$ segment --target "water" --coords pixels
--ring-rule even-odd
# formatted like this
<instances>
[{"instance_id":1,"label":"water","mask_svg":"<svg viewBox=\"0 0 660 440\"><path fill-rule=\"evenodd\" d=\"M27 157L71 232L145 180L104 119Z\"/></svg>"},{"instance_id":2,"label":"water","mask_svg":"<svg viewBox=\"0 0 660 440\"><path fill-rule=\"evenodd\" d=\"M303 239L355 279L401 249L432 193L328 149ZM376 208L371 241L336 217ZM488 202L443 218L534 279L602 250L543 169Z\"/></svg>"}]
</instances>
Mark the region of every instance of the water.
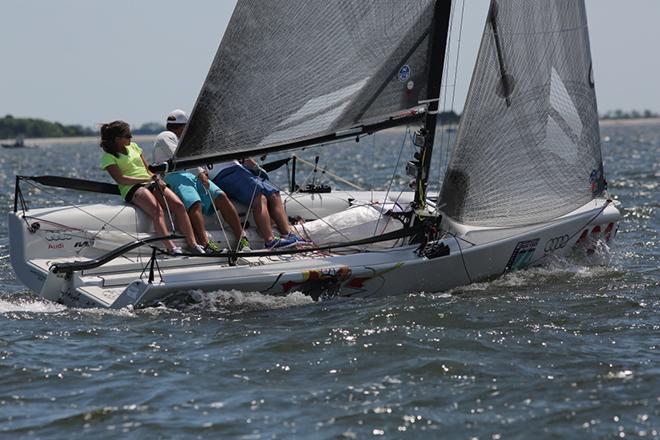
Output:
<instances>
[{"instance_id":1,"label":"water","mask_svg":"<svg viewBox=\"0 0 660 440\"><path fill-rule=\"evenodd\" d=\"M610 188L626 209L616 244L602 257L608 264L566 260L552 261L546 266L441 293L425 293L371 300L338 300L316 303L297 293L281 299L237 292L189 293L195 300L135 311L76 310L43 301L27 291L15 278L9 262L5 218L0 233L0 438L308 438L331 439L392 438L520 439L537 438L660 438L660 282L658 232L660 126L603 127L603 147ZM52 174L106 179L96 167L99 151L94 145L53 145L25 151L0 151L1 202L7 211L12 208L14 174ZM341 153L319 163L350 178L368 168L372 173L360 183L385 189L398 155L402 135L381 135L377 142L387 145L374 152L369 141L344 147L359 155L356 161L341 159ZM75 202L91 198L71 193L60 200L45 192L29 191L34 204ZM398 190L406 179L399 175L393 188ZM436 162L447 161L438 153Z\"/></svg>"}]
</instances>

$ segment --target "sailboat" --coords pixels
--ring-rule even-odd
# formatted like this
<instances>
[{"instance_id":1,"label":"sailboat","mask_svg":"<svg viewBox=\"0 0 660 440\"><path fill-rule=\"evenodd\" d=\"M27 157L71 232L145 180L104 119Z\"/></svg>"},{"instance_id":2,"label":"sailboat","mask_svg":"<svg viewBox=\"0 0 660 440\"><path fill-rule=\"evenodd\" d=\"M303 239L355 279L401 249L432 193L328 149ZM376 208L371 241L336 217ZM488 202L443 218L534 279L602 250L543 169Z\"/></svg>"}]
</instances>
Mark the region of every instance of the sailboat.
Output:
<instances>
[{"instance_id":1,"label":"sailboat","mask_svg":"<svg viewBox=\"0 0 660 440\"><path fill-rule=\"evenodd\" d=\"M25 144L23 135L18 135L13 143L10 144L4 143L1 144L3 148L30 148L31 146Z\"/></svg>"},{"instance_id":2,"label":"sailboat","mask_svg":"<svg viewBox=\"0 0 660 440\"><path fill-rule=\"evenodd\" d=\"M415 190L392 196L388 191L292 191L285 207L290 218L302 218L313 244L302 248L241 253L230 250L201 256L166 256L149 220L139 210L121 203L30 208L21 187L28 184L66 187L117 195L116 185L51 176L17 176L14 211L9 214L11 261L19 279L44 298L77 307L141 307L156 304L181 291L240 290L281 296L300 291L315 298L372 296L441 291L543 263L550 256L594 247L594 242L613 239L621 213L607 195L600 145L597 108L584 2L576 0L492 0L457 137L439 194L428 192L440 97L453 2L442 0L365 0L327 1L272 0L266 9L259 0L239 0L174 157L165 164L153 164L152 171L164 172L314 146L331 154L337 141L368 136L393 127L411 127L414 133L414 152L405 167ZM220 220L209 218L207 226L216 238L223 226ZM248 206L238 210L249 217Z\"/></svg>"}]
</instances>

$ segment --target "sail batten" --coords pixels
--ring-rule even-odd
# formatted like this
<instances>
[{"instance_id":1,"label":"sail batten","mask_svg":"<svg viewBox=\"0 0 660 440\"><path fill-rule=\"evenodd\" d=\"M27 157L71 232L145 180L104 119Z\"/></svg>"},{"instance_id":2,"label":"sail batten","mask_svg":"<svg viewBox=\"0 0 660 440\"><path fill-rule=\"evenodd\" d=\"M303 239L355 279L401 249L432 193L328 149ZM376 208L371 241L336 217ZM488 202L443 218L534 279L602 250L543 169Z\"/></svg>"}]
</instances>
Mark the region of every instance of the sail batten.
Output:
<instances>
[{"instance_id":1,"label":"sail batten","mask_svg":"<svg viewBox=\"0 0 660 440\"><path fill-rule=\"evenodd\" d=\"M441 195L445 213L463 223L481 226L514 226L543 222L556 218L585 204L602 191L604 185L597 110L584 2L577 0L491 0L491 12L487 20L455 146L445 177Z\"/></svg>"},{"instance_id":2,"label":"sail batten","mask_svg":"<svg viewBox=\"0 0 660 440\"><path fill-rule=\"evenodd\" d=\"M266 4L259 0L239 0L191 115L188 126L174 157L174 164L195 162L200 158L227 158L283 149L287 146L294 147L306 139L320 138L360 126L398 120L399 115L419 107L419 101L426 98L429 65L427 40L433 25L435 0L335 0L324 2L313 0L271 0Z\"/></svg>"}]
</instances>

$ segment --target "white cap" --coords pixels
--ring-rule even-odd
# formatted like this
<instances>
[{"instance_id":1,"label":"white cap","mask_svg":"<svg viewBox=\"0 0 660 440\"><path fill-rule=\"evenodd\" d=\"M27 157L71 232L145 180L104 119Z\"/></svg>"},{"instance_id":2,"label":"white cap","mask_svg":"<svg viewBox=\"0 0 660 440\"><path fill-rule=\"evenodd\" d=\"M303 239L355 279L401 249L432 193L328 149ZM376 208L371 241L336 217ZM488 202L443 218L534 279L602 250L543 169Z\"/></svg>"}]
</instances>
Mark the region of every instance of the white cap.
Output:
<instances>
[{"instance_id":1,"label":"white cap","mask_svg":"<svg viewBox=\"0 0 660 440\"><path fill-rule=\"evenodd\" d=\"M180 109L176 109L171 112L167 115L166 123L171 124L187 124L188 120L188 116L186 112Z\"/></svg>"}]
</instances>

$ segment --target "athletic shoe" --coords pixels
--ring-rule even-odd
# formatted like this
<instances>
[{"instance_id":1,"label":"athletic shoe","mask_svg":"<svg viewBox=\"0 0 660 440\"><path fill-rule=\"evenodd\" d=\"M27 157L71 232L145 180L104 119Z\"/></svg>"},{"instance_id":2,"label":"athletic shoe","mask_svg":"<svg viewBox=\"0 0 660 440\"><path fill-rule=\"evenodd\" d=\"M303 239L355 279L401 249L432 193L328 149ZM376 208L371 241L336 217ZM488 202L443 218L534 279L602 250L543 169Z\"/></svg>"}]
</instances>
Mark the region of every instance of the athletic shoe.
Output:
<instances>
[{"instance_id":1,"label":"athletic shoe","mask_svg":"<svg viewBox=\"0 0 660 440\"><path fill-rule=\"evenodd\" d=\"M311 241L303 238L291 232L282 238L293 241L299 243L303 244L307 244L311 243Z\"/></svg>"},{"instance_id":2,"label":"athletic shoe","mask_svg":"<svg viewBox=\"0 0 660 440\"><path fill-rule=\"evenodd\" d=\"M249 241L246 236L242 236L238 243L237 247L237 251L240 252L251 252L252 249L251 249Z\"/></svg>"},{"instance_id":3,"label":"athletic shoe","mask_svg":"<svg viewBox=\"0 0 660 440\"><path fill-rule=\"evenodd\" d=\"M274 239L269 241L264 244L265 249L283 248L291 246L296 244L297 242L295 240L291 240L286 238L277 238L279 239Z\"/></svg>"},{"instance_id":4,"label":"athletic shoe","mask_svg":"<svg viewBox=\"0 0 660 440\"><path fill-rule=\"evenodd\" d=\"M181 247L177 246L170 249L166 252L171 256L179 256L183 254L183 251Z\"/></svg>"},{"instance_id":5,"label":"athletic shoe","mask_svg":"<svg viewBox=\"0 0 660 440\"><path fill-rule=\"evenodd\" d=\"M198 244L195 244L191 249L192 253L194 254L201 255L206 253L204 249L205 248Z\"/></svg>"},{"instance_id":6,"label":"athletic shoe","mask_svg":"<svg viewBox=\"0 0 660 440\"><path fill-rule=\"evenodd\" d=\"M213 253L217 253L221 252L221 249L217 242L213 240L209 239L204 249L207 252Z\"/></svg>"}]
</instances>

